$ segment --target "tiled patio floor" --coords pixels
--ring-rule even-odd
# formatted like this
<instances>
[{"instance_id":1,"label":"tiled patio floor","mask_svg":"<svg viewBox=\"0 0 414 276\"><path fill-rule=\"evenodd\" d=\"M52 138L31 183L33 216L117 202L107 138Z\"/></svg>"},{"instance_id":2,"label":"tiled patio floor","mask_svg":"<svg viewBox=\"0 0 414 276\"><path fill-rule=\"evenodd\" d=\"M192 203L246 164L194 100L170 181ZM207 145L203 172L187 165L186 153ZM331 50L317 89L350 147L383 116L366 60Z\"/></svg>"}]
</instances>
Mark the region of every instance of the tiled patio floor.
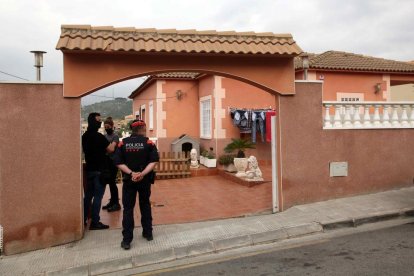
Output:
<instances>
[{"instance_id":1,"label":"tiled patio floor","mask_svg":"<svg viewBox=\"0 0 414 276\"><path fill-rule=\"evenodd\" d=\"M270 166L262 168L265 180L269 182L252 187L247 187L225 179L218 175L165 180L158 180L152 187L152 191L151 200L153 204L153 224L171 224L219 219L242 216L271 210L271 173ZM109 224L111 228L122 228L122 210L109 213L103 209L100 214L102 223ZM138 202L135 211L136 225L140 224L140 216ZM109 194L109 188L107 188L103 201L103 205L108 202ZM119 191L121 196L122 185L118 184Z\"/></svg>"}]
</instances>

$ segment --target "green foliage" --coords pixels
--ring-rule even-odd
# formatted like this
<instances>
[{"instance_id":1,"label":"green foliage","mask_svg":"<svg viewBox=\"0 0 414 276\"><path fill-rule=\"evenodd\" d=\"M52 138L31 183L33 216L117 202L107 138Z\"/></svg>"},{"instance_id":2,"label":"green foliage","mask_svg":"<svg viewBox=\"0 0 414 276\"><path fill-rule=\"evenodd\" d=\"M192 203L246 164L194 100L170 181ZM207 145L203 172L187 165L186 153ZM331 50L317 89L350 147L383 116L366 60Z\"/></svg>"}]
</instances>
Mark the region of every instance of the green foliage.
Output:
<instances>
[{"instance_id":1,"label":"green foliage","mask_svg":"<svg viewBox=\"0 0 414 276\"><path fill-rule=\"evenodd\" d=\"M132 101L124 98L116 98L113 100L105 101L96 103L89 105L81 107L81 116L86 120L90 112L97 112L101 114L102 120L109 116L110 116L114 119L124 119L125 116L132 114Z\"/></svg>"},{"instance_id":2,"label":"green foliage","mask_svg":"<svg viewBox=\"0 0 414 276\"><path fill-rule=\"evenodd\" d=\"M219 155L218 163L222 165L228 165L233 163L235 156L234 154L224 154L220 156Z\"/></svg>"},{"instance_id":3,"label":"green foliage","mask_svg":"<svg viewBox=\"0 0 414 276\"><path fill-rule=\"evenodd\" d=\"M130 129L130 122L129 122L125 124L123 124L121 125L117 131L118 131L117 133L119 137L122 137L122 132L128 132L132 131Z\"/></svg>"},{"instance_id":4,"label":"green foliage","mask_svg":"<svg viewBox=\"0 0 414 276\"><path fill-rule=\"evenodd\" d=\"M215 159L215 155L214 152L210 151L209 150L206 157L209 159Z\"/></svg>"},{"instance_id":5,"label":"green foliage","mask_svg":"<svg viewBox=\"0 0 414 276\"><path fill-rule=\"evenodd\" d=\"M255 145L250 141L242 139L236 139L232 138L232 142L227 145L224 149L225 152L230 153L231 153L237 150L237 158L244 158L245 156L245 150L248 149L255 149Z\"/></svg>"}]
</instances>

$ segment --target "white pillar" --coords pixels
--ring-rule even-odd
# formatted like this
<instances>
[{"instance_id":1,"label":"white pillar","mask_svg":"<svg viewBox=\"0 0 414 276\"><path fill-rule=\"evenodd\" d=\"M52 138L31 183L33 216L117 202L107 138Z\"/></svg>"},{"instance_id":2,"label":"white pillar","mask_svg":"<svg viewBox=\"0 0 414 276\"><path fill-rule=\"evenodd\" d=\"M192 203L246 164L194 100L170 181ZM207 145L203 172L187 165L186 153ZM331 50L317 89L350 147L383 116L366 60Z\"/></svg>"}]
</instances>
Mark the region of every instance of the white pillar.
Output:
<instances>
[{"instance_id":1,"label":"white pillar","mask_svg":"<svg viewBox=\"0 0 414 276\"><path fill-rule=\"evenodd\" d=\"M360 106L357 104L356 103L354 110L353 119L354 123L353 121L353 125L355 128L359 128L362 127L360 115L359 110Z\"/></svg>"},{"instance_id":2,"label":"white pillar","mask_svg":"<svg viewBox=\"0 0 414 276\"><path fill-rule=\"evenodd\" d=\"M334 127L338 128L342 128L342 123L340 113L341 105L337 104L334 105L335 109L334 122Z\"/></svg>"},{"instance_id":3,"label":"white pillar","mask_svg":"<svg viewBox=\"0 0 414 276\"><path fill-rule=\"evenodd\" d=\"M370 127L372 126L369 111L371 105L368 105L368 104L364 106L364 124L363 122L364 127Z\"/></svg>"},{"instance_id":4,"label":"white pillar","mask_svg":"<svg viewBox=\"0 0 414 276\"><path fill-rule=\"evenodd\" d=\"M350 112L352 111L350 111L352 106L350 105L345 105L345 110L344 123L344 127L348 128L351 127L352 127L351 117Z\"/></svg>"},{"instance_id":5,"label":"white pillar","mask_svg":"<svg viewBox=\"0 0 414 276\"><path fill-rule=\"evenodd\" d=\"M383 110L383 116L382 123L383 127L389 127L391 126L389 114L389 107L391 106L387 105L384 105Z\"/></svg>"},{"instance_id":6,"label":"white pillar","mask_svg":"<svg viewBox=\"0 0 414 276\"><path fill-rule=\"evenodd\" d=\"M375 104L374 107L374 112L373 123L374 127L380 127L381 125L380 117L379 112L380 105Z\"/></svg>"},{"instance_id":7,"label":"white pillar","mask_svg":"<svg viewBox=\"0 0 414 276\"><path fill-rule=\"evenodd\" d=\"M332 126L330 112L330 107L333 105L325 104L325 111L324 124L324 128L331 128Z\"/></svg>"},{"instance_id":8,"label":"white pillar","mask_svg":"<svg viewBox=\"0 0 414 276\"><path fill-rule=\"evenodd\" d=\"M399 105L393 105L393 109L391 121L392 121L392 126L395 127L399 127L401 126L399 121L398 112Z\"/></svg>"},{"instance_id":9,"label":"white pillar","mask_svg":"<svg viewBox=\"0 0 414 276\"><path fill-rule=\"evenodd\" d=\"M409 127L408 116L407 111L408 105L402 105L401 123L401 126L404 127Z\"/></svg>"},{"instance_id":10,"label":"white pillar","mask_svg":"<svg viewBox=\"0 0 414 276\"><path fill-rule=\"evenodd\" d=\"M277 141L276 137L277 133L276 124L276 116L271 116L271 138L272 160L272 208L272 212L275 213L279 211L279 207L278 186L278 179L277 170L278 166L277 161Z\"/></svg>"},{"instance_id":11,"label":"white pillar","mask_svg":"<svg viewBox=\"0 0 414 276\"><path fill-rule=\"evenodd\" d=\"M412 128L413 126L414 128L414 105L409 106L411 107L411 112L409 121Z\"/></svg>"}]
</instances>

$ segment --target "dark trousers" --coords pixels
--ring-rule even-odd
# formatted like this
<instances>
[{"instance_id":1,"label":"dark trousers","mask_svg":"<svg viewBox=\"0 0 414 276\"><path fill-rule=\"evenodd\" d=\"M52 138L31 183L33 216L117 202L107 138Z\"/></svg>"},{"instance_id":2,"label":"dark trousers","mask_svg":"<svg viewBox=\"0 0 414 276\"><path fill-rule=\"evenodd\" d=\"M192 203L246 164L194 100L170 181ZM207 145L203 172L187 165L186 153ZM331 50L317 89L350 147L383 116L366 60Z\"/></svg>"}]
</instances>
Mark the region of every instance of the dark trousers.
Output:
<instances>
[{"instance_id":1,"label":"dark trousers","mask_svg":"<svg viewBox=\"0 0 414 276\"><path fill-rule=\"evenodd\" d=\"M135 226L134 219L134 209L138 192L139 204L141 216L141 223L143 230L143 235L148 235L152 234L152 218L150 201L151 189L151 184L145 179L139 182L133 182L129 180L124 180L123 183L122 197L123 211L123 218L122 222L123 230L122 232L124 241L130 243L133 239L133 231Z\"/></svg>"},{"instance_id":2,"label":"dark trousers","mask_svg":"<svg viewBox=\"0 0 414 276\"><path fill-rule=\"evenodd\" d=\"M118 172L118 168L116 166L112 165L111 165L109 169L109 173L107 178L106 180L106 184L108 184L110 189L110 196L111 194L110 203L113 204L118 204L119 202L119 197L118 188L116 184L116 180Z\"/></svg>"},{"instance_id":3,"label":"dark trousers","mask_svg":"<svg viewBox=\"0 0 414 276\"><path fill-rule=\"evenodd\" d=\"M97 171L90 171L86 172L87 180L87 185L85 190L84 201L84 220L86 223L90 209L91 207L91 223L94 224L98 223L100 220L100 216L99 216L101 205L103 194L104 196L105 186L101 182L101 172Z\"/></svg>"}]
</instances>

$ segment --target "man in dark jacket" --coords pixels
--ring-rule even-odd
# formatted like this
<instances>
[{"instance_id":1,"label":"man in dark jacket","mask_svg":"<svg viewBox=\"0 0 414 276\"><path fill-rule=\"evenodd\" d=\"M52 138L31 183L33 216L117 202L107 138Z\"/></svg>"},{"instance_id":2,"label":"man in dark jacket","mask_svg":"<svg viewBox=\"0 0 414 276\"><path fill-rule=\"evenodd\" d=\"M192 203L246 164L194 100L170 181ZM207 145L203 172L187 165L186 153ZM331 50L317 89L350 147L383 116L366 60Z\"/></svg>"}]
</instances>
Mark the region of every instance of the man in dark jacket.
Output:
<instances>
[{"instance_id":1,"label":"man in dark jacket","mask_svg":"<svg viewBox=\"0 0 414 276\"><path fill-rule=\"evenodd\" d=\"M122 223L123 227L123 239L120 246L126 250L130 249L130 245L133 239L133 231L135 226L134 221L134 209L136 201L137 193L139 197L139 205L141 214L142 236L149 241L153 239L152 226L152 218L150 201L151 189L151 184L154 180L154 168L159 160L159 156L156 146L145 136L146 132L146 126L144 121L140 120L135 120L131 123L132 135L124 139L119 144L115 155L114 162L123 173L123 191L122 195L123 213L123 219Z\"/></svg>"},{"instance_id":2,"label":"man in dark jacket","mask_svg":"<svg viewBox=\"0 0 414 276\"><path fill-rule=\"evenodd\" d=\"M91 219L90 230L100 230L109 228L109 226L101 223L99 213L101 208L101 204L105 189L105 184L102 180L102 173L105 167L105 154L108 153L114 152L116 144L115 142L109 143L105 137L100 133L98 131L101 125L100 113L90 113L88 117L88 127L86 132L82 136L82 147L85 155L87 183L84 198L84 221L86 226L89 212L91 207Z\"/></svg>"}]
</instances>

